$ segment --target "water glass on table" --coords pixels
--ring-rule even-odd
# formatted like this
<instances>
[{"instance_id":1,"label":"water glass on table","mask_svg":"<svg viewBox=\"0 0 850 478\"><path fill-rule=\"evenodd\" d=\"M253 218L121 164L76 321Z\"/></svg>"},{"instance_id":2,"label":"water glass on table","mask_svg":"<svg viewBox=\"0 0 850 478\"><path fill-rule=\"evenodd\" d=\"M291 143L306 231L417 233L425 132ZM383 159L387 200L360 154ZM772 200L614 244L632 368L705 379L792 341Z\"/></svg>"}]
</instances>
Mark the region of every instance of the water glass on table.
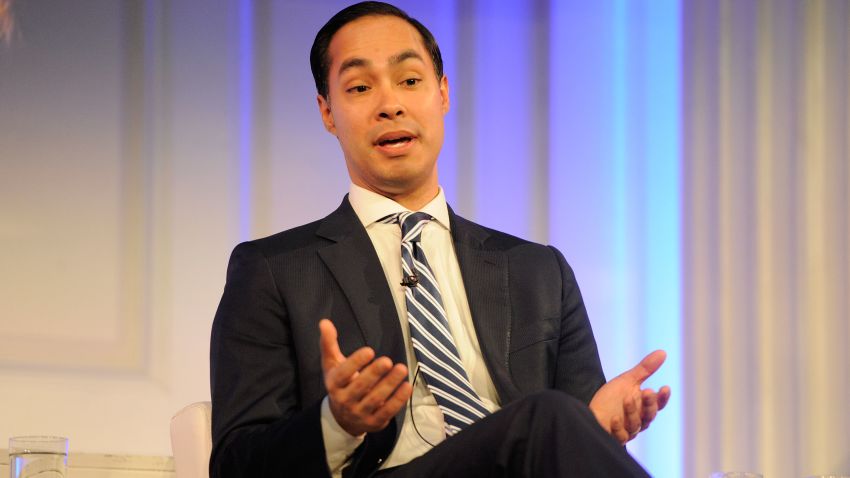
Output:
<instances>
[{"instance_id":1,"label":"water glass on table","mask_svg":"<svg viewBox=\"0 0 850 478\"><path fill-rule=\"evenodd\" d=\"M10 478L66 478L67 472L68 439L63 437L41 436L23 436L9 438L9 460Z\"/></svg>"}]
</instances>

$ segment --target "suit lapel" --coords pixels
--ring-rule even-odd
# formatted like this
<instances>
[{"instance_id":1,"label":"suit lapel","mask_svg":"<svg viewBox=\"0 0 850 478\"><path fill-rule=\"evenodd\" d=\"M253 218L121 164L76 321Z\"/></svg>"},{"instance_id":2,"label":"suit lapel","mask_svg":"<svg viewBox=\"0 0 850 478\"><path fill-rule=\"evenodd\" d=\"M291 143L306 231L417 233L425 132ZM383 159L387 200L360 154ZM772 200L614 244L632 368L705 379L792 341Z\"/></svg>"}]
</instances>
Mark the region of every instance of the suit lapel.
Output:
<instances>
[{"instance_id":1,"label":"suit lapel","mask_svg":"<svg viewBox=\"0 0 850 478\"><path fill-rule=\"evenodd\" d=\"M511 315L507 257L503 251L486 249L482 245L489 235L485 229L456 215L450 208L451 231L476 334L487 366L502 403L510 402L519 392L510 377L508 353L510 343Z\"/></svg>"},{"instance_id":2,"label":"suit lapel","mask_svg":"<svg viewBox=\"0 0 850 478\"><path fill-rule=\"evenodd\" d=\"M403 338L396 309L382 267L369 237L350 205L346 196L341 205L335 212L325 218L317 231L317 235L336 242L319 250L319 255L338 283L354 312L354 320L367 345L374 348L377 354L387 355L395 362L407 364Z\"/></svg>"}]
</instances>

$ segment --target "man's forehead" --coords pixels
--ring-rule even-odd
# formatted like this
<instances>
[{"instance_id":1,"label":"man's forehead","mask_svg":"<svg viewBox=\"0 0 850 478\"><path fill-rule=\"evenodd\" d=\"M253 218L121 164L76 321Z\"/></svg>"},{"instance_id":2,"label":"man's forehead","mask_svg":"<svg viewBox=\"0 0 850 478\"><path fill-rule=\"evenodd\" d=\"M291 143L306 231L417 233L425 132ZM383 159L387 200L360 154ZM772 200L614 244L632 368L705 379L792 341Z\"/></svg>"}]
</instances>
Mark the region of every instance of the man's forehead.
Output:
<instances>
[{"instance_id":1,"label":"man's forehead","mask_svg":"<svg viewBox=\"0 0 850 478\"><path fill-rule=\"evenodd\" d=\"M328 52L332 67L338 74L353 66L367 66L377 63L394 65L410 59L417 59L426 64L427 54L421 34L409 23L399 17L383 15L384 16L366 16L353 21L340 28L333 36L330 42Z\"/></svg>"},{"instance_id":2,"label":"man's forehead","mask_svg":"<svg viewBox=\"0 0 850 478\"><path fill-rule=\"evenodd\" d=\"M406 49L396 54L390 55L387 59L387 63L391 66L395 66L400 64L407 60L413 59L418 60L424 64L425 60L421 54L411 49ZM340 75L347 69L362 67L369 67L373 64L372 60L356 56L345 59L340 63L337 74Z\"/></svg>"}]
</instances>

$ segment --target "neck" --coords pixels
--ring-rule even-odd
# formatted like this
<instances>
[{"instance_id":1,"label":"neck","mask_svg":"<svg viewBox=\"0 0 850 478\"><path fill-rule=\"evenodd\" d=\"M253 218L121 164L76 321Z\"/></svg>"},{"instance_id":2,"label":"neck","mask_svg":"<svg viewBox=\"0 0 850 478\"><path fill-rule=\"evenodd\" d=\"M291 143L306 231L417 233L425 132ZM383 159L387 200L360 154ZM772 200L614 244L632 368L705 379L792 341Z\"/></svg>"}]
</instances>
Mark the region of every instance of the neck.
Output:
<instances>
[{"instance_id":1,"label":"neck","mask_svg":"<svg viewBox=\"0 0 850 478\"><path fill-rule=\"evenodd\" d=\"M382 190L371 186L367 184L358 184L359 180L354 182L359 186L393 200L411 211L418 211L426 205L438 195L439 191L439 187L436 180L417 188L401 192Z\"/></svg>"},{"instance_id":2,"label":"neck","mask_svg":"<svg viewBox=\"0 0 850 478\"><path fill-rule=\"evenodd\" d=\"M413 194L385 195L411 211L417 211L421 209L437 196L439 190L437 186L432 189Z\"/></svg>"}]
</instances>

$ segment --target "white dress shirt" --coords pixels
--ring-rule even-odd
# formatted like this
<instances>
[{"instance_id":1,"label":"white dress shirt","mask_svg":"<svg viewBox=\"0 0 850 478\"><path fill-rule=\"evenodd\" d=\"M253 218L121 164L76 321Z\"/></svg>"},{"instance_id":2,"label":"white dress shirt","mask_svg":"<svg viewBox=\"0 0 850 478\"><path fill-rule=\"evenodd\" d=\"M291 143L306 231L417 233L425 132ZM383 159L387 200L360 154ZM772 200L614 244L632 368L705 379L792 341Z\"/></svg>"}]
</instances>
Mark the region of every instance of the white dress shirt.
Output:
<instances>
[{"instance_id":1,"label":"white dress shirt","mask_svg":"<svg viewBox=\"0 0 850 478\"><path fill-rule=\"evenodd\" d=\"M466 294L450 231L448 208L441 187L437 196L420 210L436 218L423 228L420 244L433 271L442 295L448 323L463 365L474 389L491 412L499 408L498 396L484 361L472 321ZM404 338L411 383L413 383L417 362L410 339L404 290L400 284L402 280L401 247L401 231L398 224L381 224L376 221L388 215L409 210L392 200L352 184L349 193L349 200L356 214L366 229L379 258L394 300ZM409 407L406 411L400 435L393 450L380 468L385 468L402 465L427 452L435 445L445 439L443 415L420 373L414 385L412 415ZM334 478L341 478L341 470L353 452L365 437L353 437L338 425L333 417L326 396L322 405L322 430L329 470Z\"/></svg>"}]
</instances>

